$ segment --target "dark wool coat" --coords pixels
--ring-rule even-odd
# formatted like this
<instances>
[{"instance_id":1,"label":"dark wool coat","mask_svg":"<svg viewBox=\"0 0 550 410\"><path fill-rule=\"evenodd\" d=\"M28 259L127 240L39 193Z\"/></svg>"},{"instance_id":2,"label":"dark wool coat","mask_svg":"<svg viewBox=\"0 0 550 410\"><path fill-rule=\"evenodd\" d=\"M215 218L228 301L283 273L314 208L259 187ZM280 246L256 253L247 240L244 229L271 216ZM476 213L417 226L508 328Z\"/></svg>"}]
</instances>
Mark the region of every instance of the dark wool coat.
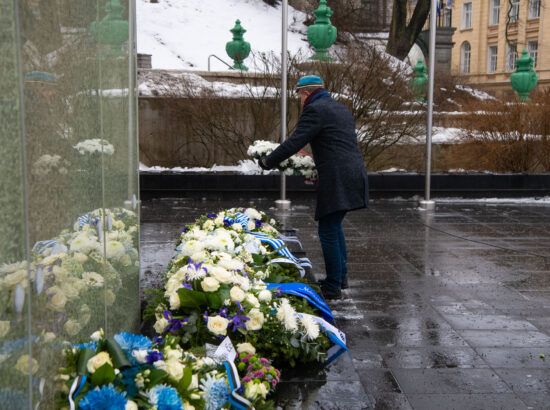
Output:
<instances>
[{"instance_id":1,"label":"dark wool coat","mask_svg":"<svg viewBox=\"0 0 550 410\"><path fill-rule=\"evenodd\" d=\"M333 100L326 91L322 90L318 95L314 95L310 102L306 104L300 117L295 131L291 136L267 157L265 163L268 168L274 168L281 162L293 155L309 143L311 147L319 178L317 193L317 204L315 216L316 220L336 211L346 211L368 207L368 180L363 158L359 150L355 130L355 122L347 107Z\"/></svg>"}]
</instances>

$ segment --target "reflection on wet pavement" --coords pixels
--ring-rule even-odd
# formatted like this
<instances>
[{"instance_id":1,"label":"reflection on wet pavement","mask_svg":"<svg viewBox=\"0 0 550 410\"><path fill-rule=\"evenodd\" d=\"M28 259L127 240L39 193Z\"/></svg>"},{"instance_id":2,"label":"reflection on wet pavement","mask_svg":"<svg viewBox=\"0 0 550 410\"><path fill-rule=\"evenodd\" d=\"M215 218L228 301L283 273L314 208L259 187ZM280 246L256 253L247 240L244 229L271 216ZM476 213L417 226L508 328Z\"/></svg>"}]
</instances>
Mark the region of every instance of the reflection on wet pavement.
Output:
<instances>
[{"instance_id":1,"label":"reflection on wet pavement","mask_svg":"<svg viewBox=\"0 0 550 410\"><path fill-rule=\"evenodd\" d=\"M328 369L301 369L287 372L276 399L281 408L348 409L374 408L379 409L549 409L550 400L550 213L547 206L464 204L440 203L433 214L418 211L414 202L379 201L372 202L370 209L350 212L344 222L348 251L349 289L344 291L344 299L330 303L336 318L337 326L346 333L352 357L344 356ZM155 199L143 201L141 234L142 288L158 286L164 269L172 255L176 237L183 227L202 214L227 207L252 205L284 221L286 226L294 228L314 266L313 275L318 279L323 278L323 259L313 217L314 199L294 200L292 211L285 214L277 213L272 200L245 197L222 200L205 200L189 198Z\"/></svg>"}]
</instances>

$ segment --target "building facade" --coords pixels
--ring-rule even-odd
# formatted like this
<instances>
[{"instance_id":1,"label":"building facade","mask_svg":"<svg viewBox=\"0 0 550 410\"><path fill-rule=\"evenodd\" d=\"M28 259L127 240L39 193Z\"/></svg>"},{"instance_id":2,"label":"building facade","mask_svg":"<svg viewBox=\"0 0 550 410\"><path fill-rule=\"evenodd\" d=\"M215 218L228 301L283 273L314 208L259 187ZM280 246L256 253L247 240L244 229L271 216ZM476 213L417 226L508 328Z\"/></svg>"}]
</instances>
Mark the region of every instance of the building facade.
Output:
<instances>
[{"instance_id":1,"label":"building facade","mask_svg":"<svg viewBox=\"0 0 550 410\"><path fill-rule=\"evenodd\" d=\"M454 43L451 67L452 74L464 76L468 82L501 96L515 94L510 85L510 75L516 68L516 60L525 48L535 60L535 69L539 76L539 87L550 87L550 16L546 6L550 6L550 0L454 0L452 7L452 25L457 28L453 38Z\"/></svg>"}]
</instances>

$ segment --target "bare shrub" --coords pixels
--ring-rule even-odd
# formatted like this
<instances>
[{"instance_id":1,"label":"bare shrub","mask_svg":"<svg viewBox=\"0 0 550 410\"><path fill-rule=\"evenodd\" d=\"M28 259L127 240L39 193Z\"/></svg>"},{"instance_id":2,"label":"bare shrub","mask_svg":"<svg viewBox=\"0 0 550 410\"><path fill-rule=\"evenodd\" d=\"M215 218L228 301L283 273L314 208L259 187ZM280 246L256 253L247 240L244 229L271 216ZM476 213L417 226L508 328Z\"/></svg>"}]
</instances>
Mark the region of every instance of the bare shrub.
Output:
<instances>
[{"instance_id":1,"label":"bare shrub","mask_svg":"<svg viewBox=\"0 0 550 410\"><path fill-rule=\"evenodd\" d=\"M356 45L341 49L338 56L339 63L320 63L317 70L325 82L327 89L333 92L333 97L348 106L355 120L360 148L368 168L374 170L396 165L402 159L387 155L387 150L394 145L415 143L416 139L425 133L424 121L425 111L423 106L416 103L409 87L409 77L404 74L401 68L392 66L393 61L369 45Z\"/></svg>"},{"instance_id":2,"label":"bare shrub","mask_svg":"<svg viewBox=\"0 0 550 410\"><path fill-rule=\"evenodd\" d=\"M548 122L550 111L550 91L540 91L533 95L532 103L527 103L516 100L510 101L486 101L471 105L469 109L470 113L467 119L466 129L462 138L462 142L470 145L472 152L480 166L476 168L499 172L550 172L550 161L548 157L550 153L550 126Z\"/></svg>"}]
</instances>

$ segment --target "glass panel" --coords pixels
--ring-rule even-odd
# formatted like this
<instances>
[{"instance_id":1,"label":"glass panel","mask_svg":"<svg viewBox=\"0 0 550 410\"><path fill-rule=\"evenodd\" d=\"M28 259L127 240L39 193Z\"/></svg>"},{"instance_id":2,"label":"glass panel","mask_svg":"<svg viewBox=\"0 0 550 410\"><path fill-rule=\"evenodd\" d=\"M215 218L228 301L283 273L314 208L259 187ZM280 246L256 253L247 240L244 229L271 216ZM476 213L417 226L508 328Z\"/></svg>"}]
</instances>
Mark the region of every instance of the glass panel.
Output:
<instances>
[{"instance_id":1,"label":"glass panel","mask_svg":"<svg viewBox=\"0 0 550 410\"><path fill-rule=\"evenodd\" d=\"M135 121L135 47L129 47L131 19L127 0L72 1L26 0L0 0L1 87L0 182L2 188L0 226L0 313L0 409L8 402L31 409L31 403L24 400L32 394L32 408L53 408L56 402L54 378L62 362L62 341L77 342L86 338L101 326L109 335L121 330L136 331L139 323L139 279L137 139ZM18 15L20 24L15 24Z\"/></svg>"},{"instance_id":2,"label":"glass panel","mask_svg":"<svg viewBox=\"0 0 550 410\"><path fill-rule=\"evenodd\" d=\"M29 343L29 296L26 237L25 214L25 183L23 171L23 149L19 71L17 54L18 48L16 13L13 0L0 0L0 73L0 158L0 249L0 408L25 409L29 408L31 392L29 388L31 379L28 375L32 356Z\"/></svg>"}]
</instances>

